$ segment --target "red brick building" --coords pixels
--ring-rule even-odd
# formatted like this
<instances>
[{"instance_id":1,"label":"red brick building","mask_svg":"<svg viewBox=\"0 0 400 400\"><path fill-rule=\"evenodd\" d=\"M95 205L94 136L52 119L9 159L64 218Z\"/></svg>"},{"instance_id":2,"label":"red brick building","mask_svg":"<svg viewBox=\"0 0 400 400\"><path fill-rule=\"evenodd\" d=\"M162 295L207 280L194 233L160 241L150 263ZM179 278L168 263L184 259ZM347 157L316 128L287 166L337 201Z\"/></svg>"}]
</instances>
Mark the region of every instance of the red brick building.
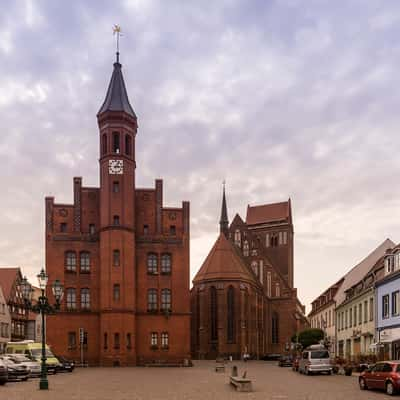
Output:
<instances>
[{"instance_id":1,"label":"red brick building","mask_svg":"<svg viewBox=\"0 0 400 400\"><path fill-rule=\"evenodd\" d=\"M83 333L84 360L96 365L137 365L155 362L181 363L190 357L189 229L189 202L183 202L181 207L165 207L163 203L163 180L156 180L154 188L135 188L135 139L138 127L135 113L130 105L119 61L117 57L105 100L97 115L99 130L99 159L100 187L85 187L80 176L73 179L73 204L57 204L52 197L46 197L46 267L50 282L57 278L64 284L65 291L61 312L48 317L47 328L47 341L57 354L78 360L80 356L80 329Z\"/></svg>"},{"instance_id":2,"label":"red brick building","mask_svg":"<svg viewBox=\"0 0 400 400\"><path fill-rule=\"evenodd\" d=\"M292 335L307 325L304 306L297 299L297 291L293 286L293 225L290 199L286 202L252 207L248 206L246 222L237 214L229 227L225 193L224 189L220 225L220 235L194 279L191 294L192 324L192 354L194 358L214 358L218 355L232 356L239 359L245 352L257 358L269 353L283 353L290 344Z\"/></svg>"}]
</instances>

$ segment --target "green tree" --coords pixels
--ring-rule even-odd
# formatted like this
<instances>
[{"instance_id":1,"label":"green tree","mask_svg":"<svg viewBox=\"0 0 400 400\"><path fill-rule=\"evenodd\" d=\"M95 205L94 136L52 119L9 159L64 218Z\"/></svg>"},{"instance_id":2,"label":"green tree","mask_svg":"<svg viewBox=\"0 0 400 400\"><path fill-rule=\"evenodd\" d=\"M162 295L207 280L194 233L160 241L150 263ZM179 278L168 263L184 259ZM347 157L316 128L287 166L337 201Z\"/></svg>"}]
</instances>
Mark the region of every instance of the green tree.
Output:
<instances>
[{"instance_id":1,"label":"green tree","mask_svg":"<svg viewBox=\"0 0 400 400\"><path fill-rule=\"evenodd\" d=\"M324 334L323 330L315 328L309 328L311 329L306 329L302 331L298 334L298 343L300 343L301 344L303 349L311 345L320 343L324 338ZM296 334L294 335L293 335L291 339L293 343L297 342Z\"/></svg>"}]
</instances>

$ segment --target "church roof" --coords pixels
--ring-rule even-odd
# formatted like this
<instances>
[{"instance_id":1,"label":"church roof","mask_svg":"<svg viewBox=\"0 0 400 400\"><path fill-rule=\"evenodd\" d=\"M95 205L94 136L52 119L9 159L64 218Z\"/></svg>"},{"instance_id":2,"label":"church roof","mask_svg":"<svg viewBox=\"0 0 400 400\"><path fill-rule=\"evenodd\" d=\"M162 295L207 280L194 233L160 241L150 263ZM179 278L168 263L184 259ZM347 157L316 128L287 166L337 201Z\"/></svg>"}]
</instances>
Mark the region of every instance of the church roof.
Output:
<instances>
[{"instance_id":1,"label":"church roof","mask_svg":"<svg viewBox=\"0 0 400 400\"><path fill-rule=\"evenodd\" d=\"M122 73L122 65L118 62L114 62L114 68L104 102L99 111L98 115L103 113L107 111L121 111L126 113L135 118L137 117L131 105L130 104Z\"/></svg>"},{"instance_id":2,"label":"church roof","mask_svg":"<svg viewBox=\"0 0 400 400\"><path fill-rule=\"evenodd\" d=\"M247 209L246 222L247 225L254 225L273 221L282 220L290 220L290 199L289 201L255 206L248 205Z\"/></svg>"},{"instance_id":3,"label":"church roof","mask_svg":"<svg viewBox=\"0 0 400 400\"><path fill-rule=\"evenodd\" d=\"M223 280L241 280L250 282L257 285L258 283L243 261L238 255L231 242L227 239L223 233L220 234L210 252L193 280L193 283L197 283L201 281Z\"/></svg>"}]
</instances>

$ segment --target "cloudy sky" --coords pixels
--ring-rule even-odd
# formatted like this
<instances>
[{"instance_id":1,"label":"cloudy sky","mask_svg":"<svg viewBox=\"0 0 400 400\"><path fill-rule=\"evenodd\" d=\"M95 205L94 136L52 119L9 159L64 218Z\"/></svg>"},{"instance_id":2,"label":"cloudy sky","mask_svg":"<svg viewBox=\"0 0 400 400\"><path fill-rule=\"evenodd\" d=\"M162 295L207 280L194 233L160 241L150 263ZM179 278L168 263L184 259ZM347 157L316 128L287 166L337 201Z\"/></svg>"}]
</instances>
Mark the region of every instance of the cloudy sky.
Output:
<instances>
[{"instance_id":1,"label":"cloudy sky","mask_svg":"<svg viewBox=\"0 0 400 400\"><path fill-rule=\"evenodd\" d=\"M400 188L397 178L400 168L400 49L400 2L396 0L274 0L246 1L222 0L213 2L132 0L128 1L0 1L2 10L0 14L0 152L1 162L0 185L0 265L18 265L32 278L44 264L44 196L53 194L58 202L72 202L72 176L83 176L84 185L98 185L98 136L96 114L104 98L112 69L115 47L112 25L119 22L124 32L121 42L121 62L131 102L139 118L137 142L137 186L151 186L155 178L164 178L166 204L179 205L182 199L191 201L191 273L195 274L216 238L220 208L222 179L226 179L230 220L237 211L244 217L247 205L281 201L292 197L295 229L295 281L301 300L306 304L388 237L397 242L400 237Z\"/></svg>"}]
</instances>

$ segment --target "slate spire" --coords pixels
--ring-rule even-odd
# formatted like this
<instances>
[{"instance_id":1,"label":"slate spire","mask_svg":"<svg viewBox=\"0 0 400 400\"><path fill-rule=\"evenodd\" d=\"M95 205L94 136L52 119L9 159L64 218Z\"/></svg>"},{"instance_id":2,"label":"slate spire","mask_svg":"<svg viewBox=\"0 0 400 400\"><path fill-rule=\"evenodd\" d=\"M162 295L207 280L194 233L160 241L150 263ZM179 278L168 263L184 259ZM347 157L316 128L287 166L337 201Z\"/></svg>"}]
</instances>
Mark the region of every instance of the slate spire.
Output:
<instances>
[{"instance_id":1,"label":"slate spire","mask_svg":"<svg viewBox=\"0 0 400 400\"><path fill-rule=\"evenodd\" d=\"M228 238L229 222L228 218L226 201L225 190L225 182L224 180L223 187L223 193L222 204L220 222L219 221L220 227L220 233L224 234L226 238Z\"/></svg>"},{"instance_id":2,"label":"slate spire","mask_svg":"<svg viewBox=\"0 0 400 400\"><path fill-rule=\"evenodd\" d=\"M136 115L130 103L124 81L122 73L122 66L119 61L119 52L117 52L117 59L114 65L113 71L104 102L99 111L98 116L108 111L124 112L132 117L136 119Z\"/></svg>"}]
</instances>

